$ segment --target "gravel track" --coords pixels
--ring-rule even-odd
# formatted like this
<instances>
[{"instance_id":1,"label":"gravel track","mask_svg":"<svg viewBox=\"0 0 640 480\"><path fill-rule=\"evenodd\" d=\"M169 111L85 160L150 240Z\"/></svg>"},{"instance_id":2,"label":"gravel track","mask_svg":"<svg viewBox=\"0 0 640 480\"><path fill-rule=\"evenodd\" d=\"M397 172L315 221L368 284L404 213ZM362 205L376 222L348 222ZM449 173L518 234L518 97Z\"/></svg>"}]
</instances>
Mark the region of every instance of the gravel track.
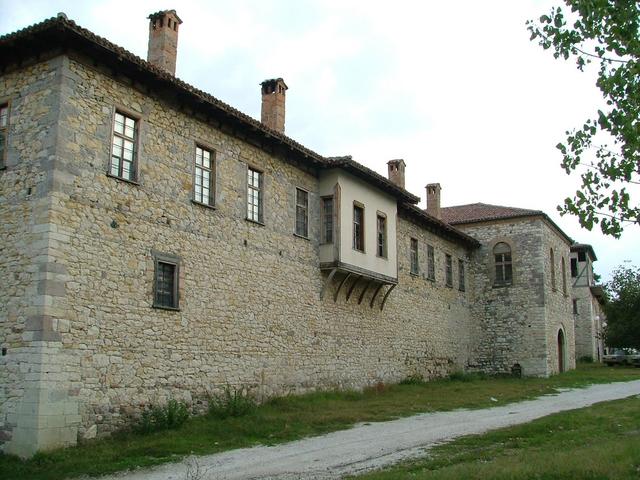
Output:
<instances>
[{"instance_id":1,"label":"gravel track","mask_svg":"<svg viewBox=\"0 0 640 480\"><path fill-rule=\"evenodd\" d=\"M426 450L435 445L464 435L477 434L500 428L528 422L553 413L585 407L600 402L640 395L640 380L635 381L595 385L580 389L567 389L554 394L503 406L476 410L460 410L422 414L391 421L358 425L353 428L275 446L263 446L235 450L202 457L191 457L182 462L149 469L123 473L102 478L102 480L215 480L270 479L286 480L301 479L337 479L349 474L355 474L390 465L399 461L424 455Z\"/></svg>"}]
</instances>

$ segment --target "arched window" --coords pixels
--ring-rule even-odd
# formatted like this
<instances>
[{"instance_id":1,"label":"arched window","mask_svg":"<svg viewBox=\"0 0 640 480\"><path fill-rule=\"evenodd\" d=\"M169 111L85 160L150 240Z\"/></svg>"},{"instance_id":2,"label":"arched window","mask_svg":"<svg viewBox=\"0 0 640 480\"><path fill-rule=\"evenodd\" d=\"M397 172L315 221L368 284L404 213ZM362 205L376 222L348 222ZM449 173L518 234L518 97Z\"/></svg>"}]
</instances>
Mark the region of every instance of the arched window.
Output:
<instances>
[{"instance_id":1,"label":"arched window","mask_svg":"<svg viewBox=\"0 0 640 480\"><path fill-rule=\"evenodd\" d=\"M513 276L512 273L512 264L511 249L508 243L500 242L495 245L493 250L495 265L495 285L508 285L512 283Z\"/></svg>"},{"instance_id":2,"label":"arched window","mask_svg":"<svg viewBox=\"0 0 640 480\"><path fill-rule=\"evenodd\" d=\"M562 257L561 262L562 286L563 288L563 293L566 297L567 293L566 270L565 259L566 258Z\"/></svg>"},{"instance_id":3,"label":"arched window","mask_svg":"<svg viewBox=\"0 0 640 480\"><path fill-rule=\"evenodd\" d=\"M550 250L550 262L551 282L552 290L556 292L556 282L555 265L554 252L552 247Z\"/></svg>"}]
</instances>

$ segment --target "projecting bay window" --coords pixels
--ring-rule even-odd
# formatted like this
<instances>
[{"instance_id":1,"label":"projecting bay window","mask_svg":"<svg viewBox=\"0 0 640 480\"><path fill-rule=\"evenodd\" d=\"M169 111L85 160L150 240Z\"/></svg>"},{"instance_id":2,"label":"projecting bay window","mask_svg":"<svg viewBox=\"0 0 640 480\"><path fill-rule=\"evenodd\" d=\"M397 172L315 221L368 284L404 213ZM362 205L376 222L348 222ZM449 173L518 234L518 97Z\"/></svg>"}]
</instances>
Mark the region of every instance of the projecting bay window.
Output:
<instances>
[{"instance_id":1,"label":"projecting bay window","mask_svg":"<svg viewBox=\"0 0 640 480\"><path fill-rule=\"evenodd\" d=\"M296 206L295 229L296 235L306 238L308 237L308 192L296 187Z\"/></svg>"},{"instance_id":2,"label":"projecting bay window","mask_svg":"<svg viewBox=\"0 0 640 480\"><path fill-rule=\"evenodd\" d=\"M354 204L353 211L353 249L362 252L365 250L364 245L364 207L359 204Z\"/></svg>"},{"instance_id":3,"label":"projecting bay window","mask_svg":"<svg viewBox=\"0 0 640 480\"><path fill-rule=\"evenodd\" d=\"M386 216L382 213L378 212L377 217L377 257L387 258L387 229Z\"/></svg>"},{"instance_id":4,"label":"projecting bay window","mask_svg":"<svg viewBox=\"0 0 640 480\"><path fill-rule=\"evenodd\" d=\"M250 167L247 170L248 174L247 193L247 219L254 222L263 223L263 193L264 189L263 182L264 184L263 173Z\"/></svg>"},{"instance_id":5,"label":"projecting bay window","mask_svg":"<svg viewBox=\"0 0 640 480\"><path fill-rule=\"evenodd\" d=\"M451 255L447 254L446 253L445 260L445 278L446 286L449 287L453 287L453 274L452 259Z\"/></svg>"},{"instance_id":6,"label":"projecting bay window","mask_svg":"<svg viewBox=\"0 0 640 480\"><path fill-rule=\"evenodd\" d=\"M322 197L321 202L321 242L325 244L333 243L333 220L334 200L332 196L328 196L326 197Z\"/></svg>"},{"instance_id":7,"label":"projecting bay window","mask_svg":"<svg viewBox=\"0 0 640 480\"><path fill-rule=\"evenodd\" d=\"M427 245L427 278L432 281L435 281L435 258L434 247L431 245Z\"/></svg>"},{"instance_id":8,"label":"projecting bay window","mask_svg":"<svg viewBox=\"0 0 640 480\"><path fill-rule=\"evenodd\" d=\"M214 155L212 151L198 146L196 146L194 180L194 202L209 206L213 206L215 202L214 184L215 185Z\"/></svg>"},{"instance_id":9,"label":"projecting bay window","mask_svg":"<svg viewBox=\"0 0 640 480\"><path fill-rule=\"evenodd\" d=\"M137 173L137 153L138 121L132 117L118 111L115 111L112 143L111 160L109 172L112 176L130 181L136 181Z\"/></svg>"},{"instance_id":10,"label":"projecting bay window","mask_svg":"<svg viewBox=\"0 0 640 480\"><path fill-rule=\"evenodd\" d=\"M154 254L155 273L154 284L154 299L153 306L159 308L175 310L179 309L179 291L178 287L179 279L179 258L172 255L162 254Z\"/></svg>"},{"instance_id":11,"label":"projecting bay window","mask_svg":"<svg viewBox=\"0 0 640 480\"><path fill-rule=\"evenodd\" d=\"M459 287L459 291L464 292L466 288L465 285L465 269L464 262L461 258L458 261L458 271Z\"/></svg>"},{"instance_id":12,"label":"projecting bay window","mask_svg":"<svg viewBox=\"0 0 640 480\"><path fill-rule=\"evenodd\" d=\"M6 164L6 156L7 134L9 123L9 107L8 102L4 104L0 104L0 169L5 168Z\"/></svg>"},{"instance_id":13,"label":"projecting bay window","mask_svg":"<svg viewBox=\"0 0 640 480\"><path fill-rule=\"evenodd\" d=\"M418 245L418 240L414 238L410 238L410 273L416 275L419 273L419 268Z\"/></svg>"}]
</instances>

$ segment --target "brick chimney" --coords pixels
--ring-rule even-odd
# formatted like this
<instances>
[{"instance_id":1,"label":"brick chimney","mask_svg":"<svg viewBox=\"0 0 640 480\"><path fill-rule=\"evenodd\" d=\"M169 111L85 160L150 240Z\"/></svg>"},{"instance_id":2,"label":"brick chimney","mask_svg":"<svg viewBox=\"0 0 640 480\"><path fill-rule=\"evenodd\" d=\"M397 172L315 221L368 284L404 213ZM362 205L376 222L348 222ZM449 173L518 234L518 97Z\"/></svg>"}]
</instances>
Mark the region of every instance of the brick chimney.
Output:
<instances>
[{"instance_id":1,"label":"brick chimney","mask_svg":"<svg viewBox=\"0 0 640 480\"><path fill-rule=\"evenodd\" d=\"M284 133L285 125L285 93L288 88L282 78L265 80L261 84L262 99L261 116L261 122L266 126L280 133Z\"/></svg>"},{"instance_id":2,"label":"brick chimney","mask_svg":"<svg viewBox=\"0 0 640 480\"><path fill-rule=\"evenodd\" d=\"M175 10L164 10L149 15L149 31L148 52L147 61L155 66L160 68L175 76L179 25L183 23L177 15Z\"/></svg>"},{"instance_id":3,"label":"brick chimney","mask_svg":"<svg viewBox=\"0 0 640 480\"><path fill-rule=\"evenodd\" d=\"M441 198L441 187L439 183L433 183L426 186L427 208L427 213L439 219L442 219L441 212L441 208L440 204Z\"/></svg>"},{"instance_id":4,"label":"brick chimney","mask_svg":"<svg viewBox=\"0 0 640 480\"><path fill-rule=\"evenodd\" d=\"M393 183L399 187L403 189L405 188L405 169L406 165L403 159L399 159L387 161L388 167L388 179Z\"/></svg>"}]
</instances>

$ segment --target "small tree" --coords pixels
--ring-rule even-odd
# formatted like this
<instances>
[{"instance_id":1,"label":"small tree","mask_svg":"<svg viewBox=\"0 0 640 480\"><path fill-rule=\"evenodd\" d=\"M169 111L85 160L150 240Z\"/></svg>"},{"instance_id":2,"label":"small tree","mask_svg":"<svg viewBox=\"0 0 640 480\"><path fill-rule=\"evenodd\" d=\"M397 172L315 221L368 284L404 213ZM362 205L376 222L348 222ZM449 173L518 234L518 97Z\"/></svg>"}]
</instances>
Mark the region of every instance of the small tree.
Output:
<instances>
[{"instance_id":1,"label":"small tree","mask_svg":"<svg viewBox=\"0 0 640 480\"><path fill-rule=\"evenodd\" d=\"M555 58L575 59L577 67L581 71L591 62L599 65L597 85L602 94L607 106L585 121L580 128L566 132L566 140L556 145L563 157L562 166L567 175L582 166L581 185L572 197L567 197L558 208L561 214L576 215L583 227L589 230L598 222L603 233L619 237L626 224L640 224L640 204L632 195L640 182L640 3L636 0L563 0L570 11L567 16L562 7L554 7L549 14L543 15L536 21L527 21L532 40L537 40L544 49L552 49ZM612 144L600 143L601 137Z\"/></svg>"},{"instance_id":2,"label":"small tree","mask_svg":"<svg viewBox=\"0 0 640 480\"><path fill-rule=\"evenodd\" d=\"M605 285L609 298L604 308L607 318L607 323L605 331L605 339L608 346L627 348L640 348L640 268L632 268L620 266L614 271L613 279Z\"/></svg>"}]
</instances>

